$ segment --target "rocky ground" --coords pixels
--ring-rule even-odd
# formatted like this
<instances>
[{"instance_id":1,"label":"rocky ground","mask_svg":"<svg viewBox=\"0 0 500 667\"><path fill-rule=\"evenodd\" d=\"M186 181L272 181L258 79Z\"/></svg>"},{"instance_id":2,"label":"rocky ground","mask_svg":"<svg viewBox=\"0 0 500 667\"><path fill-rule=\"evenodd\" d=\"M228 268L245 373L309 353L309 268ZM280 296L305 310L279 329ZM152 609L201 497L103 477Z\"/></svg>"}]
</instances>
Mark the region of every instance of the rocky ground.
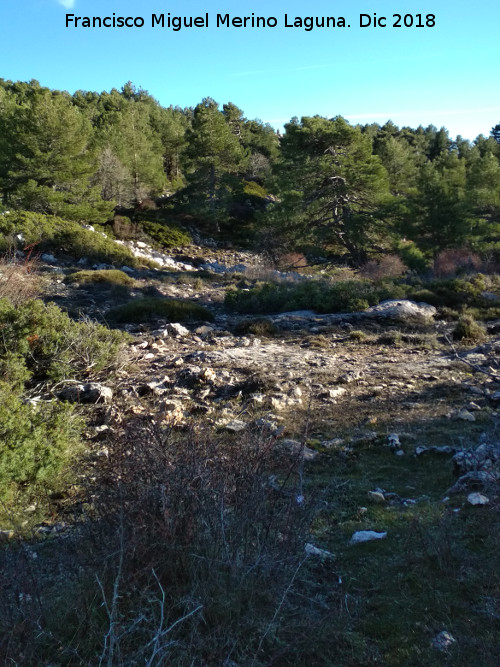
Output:
<instances>
[{"instance_id":1,"label":"rocky ground","mask_svg":"<svg viewBox=\"0 0 500 667\"><path fill-rule=\"evenodd\" d=\"M109 456L113 441L129 417L155 418L179 430L195 423L237 439L242 433L265 432L275 437L283 456L304 456L304 497L321 496L322 511L304 551L335 570L344 601L344 612L358 619L357 630L375 645L373 662L352 664L493 664L494 627L500 619L491 540L485 557L492 567L487 571L476 571L468 582L464 570L482 568L480 540L489 541L498 524L500 465L498 430L500 415L500 342L494 332L483 345L454 347L450 338L451 324L437 319L432 309L409 313L407 303L395 310L323 317L305 311L267 317L274 326L264 335L248 333L251 318L225 312L222 302L232 265L240 275L264 270L259 259L248 254L197 249L164 272L133 273L138 285L127 293L108 286L67 284L63 280L67 267L56 261L44 264L44 271L53 276L45 296L69 311L103 319L107 308L143 294L153 293L198 301L213 311L215 321L186 324L158 320L153 326L126 325L132 337L117 375L95 386L70 386L59 391L60 399L99 404L89 406L88 447L98 461ZM424 592L417 577L431 577L440 581ZM64 530L64 521L38 527L49 533ZM459 535L460 548L449 544L451 534ZM478 585L475 593L470 592L470 580ZM211 261L214 276L207 279Z\"/></svg>"}]
</instances>

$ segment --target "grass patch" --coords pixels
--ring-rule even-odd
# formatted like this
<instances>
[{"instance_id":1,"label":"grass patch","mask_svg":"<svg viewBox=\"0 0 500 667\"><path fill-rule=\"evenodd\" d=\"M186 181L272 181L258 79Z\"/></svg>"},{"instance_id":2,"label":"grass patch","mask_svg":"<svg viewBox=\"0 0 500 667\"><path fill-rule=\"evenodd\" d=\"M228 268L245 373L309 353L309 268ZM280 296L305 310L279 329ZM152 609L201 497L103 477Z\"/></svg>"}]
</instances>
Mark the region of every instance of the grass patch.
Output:
<instances>
[{"instance_id":1,"label":"grass patch","mask_svg":"<svg viewBox=\"0 0 500 667\"><path fill-rule=\"evenodd\" d=\"M86 270L78 271L67 276L66 278L66 282L73 283L88 284L105 283L115 285L133 286L135 284L135 280L121 270L115 269L111 269L109 270Z\"/></svg>"},{"instance_id":2,"label":"grass patch","mask_svg":"<svg viewBox=\"0 0 500 667\"><path fill-rule=\"evenodd\" d=\"M213 321L213 316L211 312L202 306L188 301L170 299L154 298L145 298L135 300L123 305L109 310L107 314L108 321L119 323L133 323L150 322L162 317L173 322L179 322L199 320L208 321Z\"/></svg>"}]
</instances>

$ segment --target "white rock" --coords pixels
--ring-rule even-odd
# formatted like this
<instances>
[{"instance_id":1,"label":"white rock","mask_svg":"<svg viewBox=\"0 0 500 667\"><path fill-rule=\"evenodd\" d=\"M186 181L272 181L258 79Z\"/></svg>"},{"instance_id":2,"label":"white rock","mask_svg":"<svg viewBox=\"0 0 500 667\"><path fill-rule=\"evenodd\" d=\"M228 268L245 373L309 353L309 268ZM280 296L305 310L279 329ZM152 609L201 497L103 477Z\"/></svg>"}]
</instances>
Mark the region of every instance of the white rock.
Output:
<instances>
[{"instance_id":1,"label":"white rock","mask_svg":"<svg viewBox=\"0 0 500 667\"><path fill-rule=\"evenodd\" d=\"M73 403L109 403L113 396L112 388L110 388L98 383L87 383L65 388L58 394L58 398Z\"/></svg>"},{"instance_id":2,"label":"white rock","mask_svg":"<svg viewBox=\"0 0 500 667\"><path fill-rule=\"evenodd\" d=\"M383 493L379 491L369 491L367 494L369 499L373 502L376 503L381 504L386 502L386 499Z\"/></svg>"},{"instance_id":3,"label":"white rock","mask_svg":"<svg viewBox=\"0 0 500 667\"><path fill-rule=\"evenodd\" d=\"M243 421L241 420L235 419L225 425L225 429L231 432L236 432L234 433L240 432L246 429L247 428L247 424Z\"/></svg>"},{"instance_id":4,"label":"white rock","mask_svg":"<svg viewBox=\"0 0 500 667\"><path fill-rule=\"evenodd\" d=\"M167 323L167 329L168 333L176 337L184 337L190 334L189 329L188 329L179 323Z\"/></svg>"},{"instance_id":5,"label":"white rock","mask_svg":"<svg viewBox=\"0 0 500 667\"><path fill-rule=\"evenodd\" d=\"M429 304L425 303L418 303L408 300L387 300L376 306L373 306L364 311L365 316L391 319L404 320L402 321L415 319L424 320L429 320L437 313L437 309Z\"/></svg>"},{"instance_id":6,"label":"white rock","mask_svg":"<svg viewBox=\"0 0 500 667\"><path fill-rule=\"evenodd\" d=\"M486 505L490 502L489 498L478 492L474 492L467 495L467 499L470 504L474 506L479 506Z\"/></svg>"},{"instance_id":7,"label":"white rock","mask_svg":"<svg viewBox=\"0 0 500 667\"><path fill-rule=\"evenodd\" d=\"M401 449L401 445L398 434L393 433L388 436L388 446L392 449Z\"/></svg>"},{"instance_id":8,"label":"white rock","mask_svg":"<svg viewBox=\"0 0 500 667\"><path fill-rule=\"evenodd\" d=\"M457 420L458 419L470 422L475 422L476 420L475 416L472 413L465 409L461 409L455 416Z\"/></svg>"},{"instance_id":9,"label":"white rock","mask_svg":"<svg viewBox=\"0 0 500 667\"><path fill-rule=\"evenodd\" d=\"M374 540L383 539L387 537L387 532L378 532L370 530L364 530L362 531L358 531L353 534L350 541L350 544L357 544L365 542Z\"/></svg>"}]
</instances>

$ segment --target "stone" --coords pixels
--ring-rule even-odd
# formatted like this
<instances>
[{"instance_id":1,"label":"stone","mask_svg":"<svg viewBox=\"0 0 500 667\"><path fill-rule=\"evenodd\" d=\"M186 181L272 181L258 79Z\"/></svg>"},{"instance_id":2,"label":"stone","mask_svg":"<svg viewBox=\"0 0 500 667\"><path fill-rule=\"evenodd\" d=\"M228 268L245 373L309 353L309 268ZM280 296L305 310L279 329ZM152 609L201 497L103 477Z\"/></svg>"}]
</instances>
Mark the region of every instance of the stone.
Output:
<instances>
[{"instance_id":1,"label":"stone","mask_svg":"<svg viewBox=\"0 0 500 667\"><path fill-rule=\"evenodd\" d=\"M317 557L321 560L329 560L334 558L334 555L330 552L326 550L317 547L310 543L306 543L304 548L307 555Z\"/></svg>"},{"instance_id":2,"label":"stone","mask_svg":"<svg viewBox=\"0 0 500 667\"><path fill-rule=\"evenodd\" d=\"M389 434L387 439L389 448L394 449L392 450L397 450L401 449L401 444L399 438L399 436L395 433L391 433L393 434Z\"/></svg>"},{"instance_id":3,"label":"stone","mask_svg":"<svg viewBox=\"0 0 500 667\"><path fill-rule=\"evenodd\" d=\"M335 399L340 397L346 394L347 390L343 387L338 387L334 388L329 388L319 394L319 398L331 399Z\"/></svg>"},{"instance_id":4,"label":"stone","mask_svg":"<svg viewBox=\"0 0 500 667\"><path fill-rule=\"evenodd\" d=\"M189 335L190 331L180 323L169 323L166 327L167 332L172 336L180 338Z\"/></svg>"},{"instance_id":5,"label":"stone","mask_svg":"<svg viewBox=\"0 0 500 667\"><path fill-rule=\"evenodd\" d=\"M434 637L431 643L432 647L443 652L447 652L456 642L456 640L448 631L444 630Z\"/></svg>"},{"instance_id":6,"label":"stone","mask_svg":"<svg viewBox=\"0 0 500 667\"><path fill-rule=\"evenodd\" d=\"M338 378L337 382L341 384L349 384L356 381L360 380L362 377L362 372L358 370L352 370L347 372Z\"/></svg>"},{"instance_id":7,"label":"stone","mask_svg":"<svg viewBox=\"0 0 500 667\"><path fill-rule=\"evenodd\" d=\"M341 438L334 438L334 439L322 441L320 442L321 447L328 449L334 449L342 447L345 445L345 440Z\"/></svg>"},{"instance_id":8,"label":"stone","mask_svg":"<svg viewBox=\"0 0 500 667\"><path fill-rule=\"evenodd\" d=\"M437 309L433 306L429 304L421 302L418 303L410 300L389 300L381 302L378 306L373 306L364 311L364 316L374 318L390 319L404 321L418 320L423 321L429 321L436 315Z\"/></svg>"},{"instance_id":9,"label":"stone","mask_svg":"<svg viewBox=\"0 0 500 667\"><path fill-rule=\"evenodd\" d=\"M207 367L201 371L198 377L203 382L209 383L213 383L216 379L216 375L215 371L211 368Z\"/></svg>"},{"instance_id":10,"label":"stone","mask_svg":"<svg viewBox=\"0 0 500 667\"><path fill-rule=\"evenodd\" d=\"M474 492L469 494L467 498L470 505L477 506L481 506L489 504L490 501L489 498L478 492Z\"/></svg>"},{"instance_id":11,"label":"stone","mask_svg":"<svg viewBox=\"0 0 500 667\"><path fill-rule=\"evenodd\" d=\"M247 427L247 423L241 420L235 419L225 425L225 429L228 431L236 433L240 432L246 429Z\"/></svg>"},{"instance_id":12,"label":"stone","mask_svg":"<svg viewBox=\"0 0 500 667\"><path fill-rule=\"evenodd\" d=\"M350 544L357 544L375 540L383 539L387 537L387 532L380 532L369 530L365 530L361 531L358 531L353 534L350 541Z\"/></svg>"},{"instance_id":13,"label":"stone","mask_svg":"<svg viewBox=\"0 0 500 667\"><path fill-rule=\"evenodd\" d=\"M500 472L500 443L489 443L483 442L476 448L458 452L452 459L455 473L459 475L471 471L484 470L488 471L495 470Z\"/></svg>"},{"instance_id":14,"label":"stone","mask_svg":"<svg viewBox=\"0 0 500 667\"><path fill-rule=\"evenodd\" d=\"M302 454L304 461L311 461L315 459L319 456L318 452L304 445L299 441L291 439L282 439L279 444L286 449L291 453L295 455Z\"/></svg>"},{"instance_id":15,"label":"stone","mask_svg":"<svg viewBox=\"0 0 500 667\"><path fill-rule=\"evenodd\" d=\"M380 504L386 503L386 499L383 493L379 490L375 490L373 491L368 491L367 495L369 499L370 500L375 503Z\"/></svg>"},{"instance_id":16,"label":"stone","mask_svg":"<svg viewBox=\"0 0 500 667\"><path fill-rule=\"evenodd\" d=\"M464 408L455 413L454 417L461 420L471 422L475 422L476 420L475 416L470 412Z\"/></svg>"},{"instance_id":17,"label":"stone","mask_svg":"<svg viewBox=\"0 0 500 667\"><path fill-rule=\"evenodd\" d=\"M299 398L295 398L289 397L285 395L279 395L277 396L273 396L267 397L267 405L272 409L278 411L284 410L290 407L302 405L302 400Z\"/></svg>"},{"instance_id":18,"label":"stone","mask_svg":"<svg viewBox=\"0 0 500 667\"><path fill-rule=\"evenodd\" d=\"M58 399L74 403L109 403L113 397L113 393L112 389L99 383L86 383L64 388L58 395Z\"/></svg>"},{"instance_id":19,"label":"stone","mask_svg":"<svg viewBox=\"0 0 500 667\"><path fill-rule=\"evenodd\" d=\"M500 472L480 470L471 470L460 477L454 485L447 490L446 494L459 493L466 491L473 490L479 488L489 488L497 485L500 481Z\"/></svg>"}]
</instances>

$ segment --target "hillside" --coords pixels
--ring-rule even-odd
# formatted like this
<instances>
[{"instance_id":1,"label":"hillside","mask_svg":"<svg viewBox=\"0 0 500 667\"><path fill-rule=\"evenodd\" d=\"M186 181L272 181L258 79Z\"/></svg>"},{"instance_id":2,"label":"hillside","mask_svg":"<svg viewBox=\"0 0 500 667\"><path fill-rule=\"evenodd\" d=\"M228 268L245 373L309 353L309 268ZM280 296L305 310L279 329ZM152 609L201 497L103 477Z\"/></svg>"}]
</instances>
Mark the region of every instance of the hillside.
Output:
<instances>
[{"instance_id":1,"label":"hillside","mask_svg":"<svg viewBox=\"0 0 500 667\"><path fill-rule=\"evenodd\" d=\"M316 266L278 273L256 252L225 247L205 237L198 243L153 250L146 241L115 242L95 229L67 229L61 221L36 244L5 259L1 267L2 349L0 478L2 482L0 655L17 665L113 665L495 665L498 651L498 492L500 451L498 441L500 283L494 273L462 272L461 277L373 276L346 267ZM26 219L15 233L29 234Z\"/></svg>"}]
</instances>

